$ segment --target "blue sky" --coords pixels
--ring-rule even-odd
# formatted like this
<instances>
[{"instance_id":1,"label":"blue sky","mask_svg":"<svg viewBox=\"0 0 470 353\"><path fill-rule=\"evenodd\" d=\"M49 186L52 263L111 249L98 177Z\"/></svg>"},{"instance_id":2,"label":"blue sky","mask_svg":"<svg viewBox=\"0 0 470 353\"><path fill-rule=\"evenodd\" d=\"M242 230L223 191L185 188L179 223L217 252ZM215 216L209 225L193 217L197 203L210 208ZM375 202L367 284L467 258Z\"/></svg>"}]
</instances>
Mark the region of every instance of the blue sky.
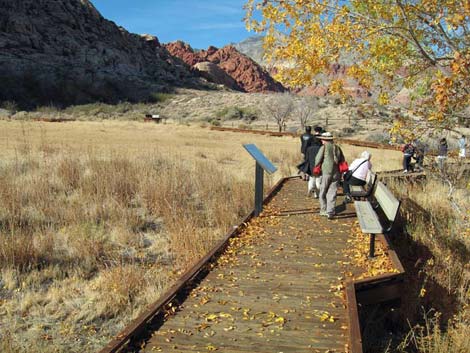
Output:
<instances>
[{"instance_id":1,"label":"blue sky","mask_svg":"<svg viewBox=\"0 0 470 353\"><path fill-rule=\"evenodd\" d=\"M145 33L157 36L162 43L171 42L177 40L182 40L188 43L194 48L205 49L210 45L221 47L232 42L238 42L256 34L246 31L242 18L246 15L242 7L246 0L119 0L90 0L104 17L127 29L129 32L141 34Z\"/></svg>"}]
</instances>

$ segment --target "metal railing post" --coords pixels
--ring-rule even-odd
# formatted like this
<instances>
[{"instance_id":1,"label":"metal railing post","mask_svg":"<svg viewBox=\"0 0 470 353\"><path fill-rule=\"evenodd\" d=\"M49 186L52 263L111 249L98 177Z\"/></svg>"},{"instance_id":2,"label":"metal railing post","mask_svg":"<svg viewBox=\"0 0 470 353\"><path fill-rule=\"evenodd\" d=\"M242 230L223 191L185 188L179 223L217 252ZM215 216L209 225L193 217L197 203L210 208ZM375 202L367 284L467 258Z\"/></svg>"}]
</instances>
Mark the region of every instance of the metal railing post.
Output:
<instances>
[{"instance_id":1,"label":"metal railing post","mask_svg":"<svg viewBox=\"0 0 470 353\"><path fill-rule=\"evenodd\" d=\"M263 206L263 199L264 177L264 171L260 164L257 161L256 165L255 178L255 208L254 206L255 211L254 215L257 216L262 212Z\"/></svg>"}]
</instances>

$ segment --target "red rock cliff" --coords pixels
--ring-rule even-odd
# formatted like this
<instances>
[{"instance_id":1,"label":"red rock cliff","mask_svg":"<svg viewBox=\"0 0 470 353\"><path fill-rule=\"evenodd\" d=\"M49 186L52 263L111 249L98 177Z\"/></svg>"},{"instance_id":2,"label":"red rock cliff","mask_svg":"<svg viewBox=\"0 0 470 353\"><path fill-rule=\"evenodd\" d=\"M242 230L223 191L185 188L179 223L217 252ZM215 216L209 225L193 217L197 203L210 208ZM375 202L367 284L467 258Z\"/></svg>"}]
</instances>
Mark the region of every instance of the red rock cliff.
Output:
<instances>
[{"instance_id":1,"label":"red rock cliff","mask_svg":"<svg viewBox=\"0 0 470 353\"><path fill-rule=\"evenodd\" d=\"M178 57L191 67L200 62L210 62L217 65L236 81L238 85L243 91L250 92L281 92L286 89L278 82L273 79L269 73L253 60L245 55L240 53L231 45L218 49L212 46L207 49L196 52L188 45L180 41L171 43L165 45L166 49L173 55Z\"/></svg>"}]
</instances>

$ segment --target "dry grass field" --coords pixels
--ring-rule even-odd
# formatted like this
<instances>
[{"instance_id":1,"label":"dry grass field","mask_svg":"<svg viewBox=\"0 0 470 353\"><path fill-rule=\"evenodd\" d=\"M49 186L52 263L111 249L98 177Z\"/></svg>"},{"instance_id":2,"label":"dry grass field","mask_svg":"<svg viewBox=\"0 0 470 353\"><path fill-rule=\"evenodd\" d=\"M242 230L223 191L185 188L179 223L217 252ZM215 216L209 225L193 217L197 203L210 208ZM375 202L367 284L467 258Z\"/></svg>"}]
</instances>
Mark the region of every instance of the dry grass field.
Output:
<instances>
[{"instance_id":1,"label":"dry grass field","mask_svg":"<svg viewBox=\"0 0 470 353\"><path fill-rule=\"evenodd\" d=\"M295 165L300 161L299 140L289 137L280 138L210 131L197 125L157 124L125 121L49 123L42 122L0 121L0 316L1 352L94 352L149 304L153 302L181 273L199 258L252 208L253 196L254 162L242 147L242 143L254 143L279 167L279 171L266 179L267 188L282 176L296 174ZM376 169L398 167L401 155L397 152L373 152ZM362 149L343 146L349 159L360 153Z\"/></svg>"},{"instance_id":2,"label":"dry grass field","mask_svg":"<svg viewBox=\"0 0 470 353\"><path fill-rule=\"evenodd\" d=\"M220 238L253 207L254 162L241 145L254 142L280 169L274 175L265 177L267 188L282 177L296 173L295 165L300 162L299 139L212 131L198 123L179 123L158 124L117 120L56 123L0 120L0 337L0 352L94 352L158 297L186 269L210 249L216 240ZM452 346L468 348L468 314L470 270L460 257L453 256L451 244L462 244L463 249L470 249L470 230L465 228L469 215L458 215L447 199L448 187L435 181L420 185L395 187L396 192L411 196L422 206L433 213L433 221L411 218L407 230L416 242L427 245L434 257L423 269L428 283L435 282L455 299L455 315L444 331L434 318L428 322L428 331L413 331L405 350L414 345L422 352L453 352ZM374 170L400 169L401 152L371 150ZM468 212L468 193L455 192L455 201L464 212ZM363 151L362 147L342 146L349 162ZM430 294L417 298L418 304L439 294L424 285Z\"/></svg>"}]
</instances>

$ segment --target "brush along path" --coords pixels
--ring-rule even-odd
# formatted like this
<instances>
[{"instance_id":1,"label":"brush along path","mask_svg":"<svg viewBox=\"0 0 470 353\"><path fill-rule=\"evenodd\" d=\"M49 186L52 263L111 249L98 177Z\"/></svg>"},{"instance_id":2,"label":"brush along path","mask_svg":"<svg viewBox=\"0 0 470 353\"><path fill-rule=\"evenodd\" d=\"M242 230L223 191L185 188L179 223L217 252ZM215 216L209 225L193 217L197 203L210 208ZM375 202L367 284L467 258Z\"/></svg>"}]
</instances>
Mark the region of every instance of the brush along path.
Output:
<instances>
[{"instance_id":1,"label":"brush along path","mask_svg":"<svg viewBox=\"0 0 470 353\"><path fill-rule=\"evenodd\" d=\"M247 227L238 237L231 240L230 245L207 276L190 294L186 300L170 315L143 348L143 352L205 352L209 351L232 352L347 352L348 332L348 319L343 293L342 278L344 254L354 217L329 220L318 215L319 209L318 201L306 196L306 183L298 179L287 181L279 192L270 202L261 216L250 221ZM346 212L351 216L351 209Z\"/></svg>"}]
</instances>

